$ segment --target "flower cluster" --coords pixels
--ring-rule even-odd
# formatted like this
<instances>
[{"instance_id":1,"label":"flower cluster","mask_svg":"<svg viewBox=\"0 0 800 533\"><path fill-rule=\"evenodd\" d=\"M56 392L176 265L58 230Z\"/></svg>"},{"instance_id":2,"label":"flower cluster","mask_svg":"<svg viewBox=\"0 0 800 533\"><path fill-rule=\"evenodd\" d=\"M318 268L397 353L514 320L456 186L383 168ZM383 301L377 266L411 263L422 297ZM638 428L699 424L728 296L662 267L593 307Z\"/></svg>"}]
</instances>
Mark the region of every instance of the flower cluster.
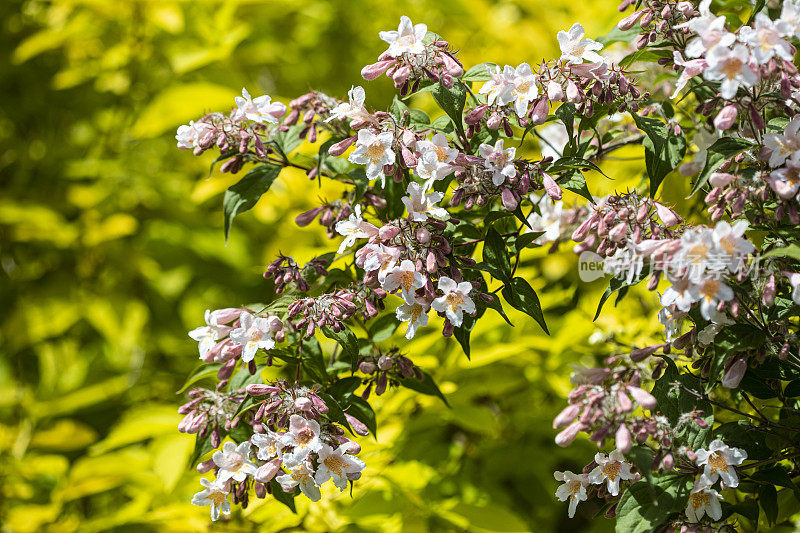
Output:
<instances>
[{"instance_id":1,"label":"flower cluster","mask_svg":"<svg viewBox=\"0 0 800 533\"><path fill-rule=\"evenodd\" d=\"M381 31L379 37L389 45L388 49L380 55L377 62L364 67L361 72L364 79L373 80L383 74L392 79L396 88L400 90L400 94L404 96L410 92L416 92L423 80L438 82L448 88L452 88L456 79L462 76L464 72L462 65L455 57L455 51L450 50L448 41L430 39L426 24L415 24L406 16L402 16L397 31Z\"/></svg>"}]
</instances>

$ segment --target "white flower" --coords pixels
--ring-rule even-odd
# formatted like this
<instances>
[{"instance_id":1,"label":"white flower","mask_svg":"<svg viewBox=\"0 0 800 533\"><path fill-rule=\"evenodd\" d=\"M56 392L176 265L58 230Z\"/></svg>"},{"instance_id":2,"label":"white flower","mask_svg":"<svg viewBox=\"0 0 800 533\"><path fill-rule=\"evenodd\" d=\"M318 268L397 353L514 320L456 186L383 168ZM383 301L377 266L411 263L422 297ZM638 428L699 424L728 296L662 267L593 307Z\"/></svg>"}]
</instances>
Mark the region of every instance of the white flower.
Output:
<instances>
[{"instance_id":1,"label":"white flower","mask_svg":"<svg viewBox=\"0 0 800 533\"><path fill-rule=\"evenodd\" d=\"M692 289L693 285L688 277L677 277L667 271L667 278L672 285L666 289L660 300L662 306L667 307L674 305L679 310L685 313L689 311L692 305L696 300L692 293Z\"/></svg>"},{"instance_id":2,"label":"white flower","mask_svg":"<svg viewBox=\"0 0 800 533\"><path fill-rule=\"evenodd\" d=\"M361 206L357 204L353 213L349 215L348 220L341 220L335 224L335 228L337 232L345 237L338 250L338 254L343 254L345 250L354 244L357 239L362 238L367 238L377 233L377 229L371 224L364 222L362 218L362 211Z\"/></svg>"},{"instance_id":3,"label":"white flower","mask_svg":"<svg viewBox=\"0 0 800 533\"><path fill-rule=\"evenodd\" d=\"M748 222L744 220L739 220L732 226L725 221L719 221L713 231L713 237L716 249L723 252L728 258L727 263L728 270L732 273L736 273L746 266L745 264L748 254L755 252L755 246L743 236L748 227Z\"/></svg>"},{"instance_id":4,"label":"white flower","mask_svg":"<svg viewBox=\"0 0 800 533\"><path fill-rule=\"evenodd\" d=\"M414 182L410 182L407 189L408 196L403 196L402 201L408 211L410 219L414 221L425 221L430 216L437 218L445 218L449 216L447 210L434 204L442 200L444 194L439 192L431 192L426 194L427 190L426 188Z\"/></svg>"},{"instance_id":5,"label":"white flower","mask_svg":"<svg viewBox=\"0 0 800 533\"><path fill-rule=\"evenodd\" d=\"M576 508L580 501L586 501L588 497L586 490L589 482L587 474L577 474L567 471L561 472L557 470L554 474L555 479L564 483L558 487L555 494L560 501L565 501L569 499L569 505L568 514L569 518L573 518L575 514Z\"/></svg>"},{"instance_id":6,"label":"white flower","mask_svg":"<svg viewBox=\"0 0 800 533\"><path fill-rule=\"evenodd\" d=\"M720 520L722 516L722 510L719 502L722 498L720 494L715 490L710 488L708 484L701 478L696 481L689 498L685 512L690 523L698 523L705 513L713 520Z\"/></svg>"},{"instance_id":7,"label":"white flower","mask_svg":"<svg viewBox=\"0 0 800 533\"><path fill-rule=\"evenodd\" d=\"M687 267L689 279L694 282L702 279L706 271L710 270L716 259L714 252L715 246L713 231L707 228L688 229L681 237L681 249L674 255L673 262L675 267L680 268ZM717 267L717 271L722 270Z\"/></svg>"},{"instance_id":8,"label":"white flower","mask_svg":"<svg viewBox=\"0 0 800 533\"><path fill-rule=\"evenodd\" d=\"M257 448L256 455L258 459L268 461L280 456L285 445L281 439L281 435L268 429L266 434L255 433L250 440Z\"/></svg>"},{"instance_id":9,"label":"white flower","mask_svg":"<svg viewBox=\"0 0 800 533\"><path fill-rule=\"evenodd\" d=\"M397 31L383 31L379 32L379 38L389 44L388 52L391 57L398 57L404 54L419 54L424 53L425 49L423 40L427 32L427 26L421 23L414 26L408 16L402 16Z\"/></svg>"},{"instance_id":10,"label":"white flower","mask_svg":"<svg viewBox=\"0 0 800 533\"><path fill-rule=\"evenodd\" d=\"M709 52L718 46L723 47L727 47L733 44L736 40L736 36L725 29L726 21L725 16L716 16L709 11L709 8L711 0L703 0L700 4L699 9L701 16L692 19L685 23L676 26L676 29L687 27L698 35L687 43L686 50L687 57L694 58L701 57L705 52Z\"/></svg>"},{"instance_id":11,"label":"white flower","mask_svg":"<svg viewBox=\"0 0 800 533\"><path fill-rule=\"evenodd\" d=\"M666 341L671 342L680 334L682 322L687 313L668 307L663 307L658 314L658 321L664 326Z\"/></svg>"},{"instance_id":12,"label":"white flower","mask_svg":"<svg viewBox=\"0 0 800 533\"><path fill-rule=\"evenodd\" d=\"M209 310L205 310L205 316L206 326L196 328L188 333L191 338L199 343L198 346L201 359L213 348L217 341L221 339L229 333L232 328L218 324L216 315Z\"/></svg>"},{"instance_id":13,"label":"white flower","mask_svg":"<svg viewBox=\"0 0 800 533\"><path fill-rule=\"evenodd\" d=\"M684 67L676 83L675 90L670 98L675 99L679 93L686 85L690 79L701 74L707 67L707 61L704 59L695 59L687 61L683 59L678 51L673 51L673 59L676 66Z\"/></svg>"},{"instance_id":14,"label":"white flower","mask_svg":"<svg viewBox=\"0 0 800 533\"><path fill-rule=\"evenodd\" d=\"M789 0L784 0L779 22L780 26L779 26L783 33L783 36L788 37L793 36L800 37L800 2L796 2Z\"/></svg>"},{"instance_id":15,"label":"white flower","mask_svg":"<svg viewBox=\"0 0 800 533\"><path fill-rule=\"evenodd\" d=\"M746 46L741 44L736 44L732 49L722 46L715 47L707 56L708 66L704 72L704 77L711 81L721 81L721 96L726 99L732 99L741 85L750 88L758 82L758 75L749 67L749 52Z\"/></svg>"},{"instance_id":16,"label":"white flower","mask_svg":"<svg viewBox=\"0 0 800 533\"><path fill-rule=\"evenodd\" d=\"M741 464L747 458L747 454L744 450L727 446L722 440L716 439L710 443L708 450L702 449L696 451L697 461L698 466L704 466L704 471L700 479L705 481L709 486L715 482L720 477L722 482L726 488L733 488L737 487L739 482L737 474L733 467Z\"/></svg>"},{"instance_id":17,"label":"white flower","mask_svg":"<svg viewBox=\"0 0 800 533\"><path fill-rule=\"evenodd\" d=\"M476 309L475 304L468 294L472 289L472 284L468 282L457 283L446 275L439 278L438 287L444 294L433 301L432 308L437 311L445 313L445 315L453 325L457 327L462 324L464 310L469 314L475 313Z\"/></svg>"},{"instance_id":18,"label":"white flower","mask_svg":"<svg viewBox=\"0 0 800 533\"><path fill-rule=\"evenodd\" d=\"M350 162L361 165L367 165L366 172L368 179L372 180L380 177L382 186L385 186L385 176L382 169L386 165L391 165L395 163L396 154L391 149L394 137L392 132L383 132L377 135L367 129L361 129L358 133L358 137L356 141L356 149L352 152L348 158Z\"/></svg>"},{"instance_id":19,"label":"white flower","mask_svg":"<svg viewBox=\"0 0 800 533\"><path fill-rule=\"evenodd\" d=\"M401 321L408 321L409 323L406 334L406 339L412 339L415 335L416 331L419 326L426 326L429 320L428 311L429 307L425 300L417 297L410 303L406 301L396 309L396 318Z\"/></svg>"},{"instance_id":20,"label":"white flower","mask_svg":"<svg viewBox=\"0 0 800 533\"><path fill-rule=\"evenodd\" d=\"M789 157L793 163L800 158L800 135L798 130L800 130L800 115L796 115L788 124L783 134L771 132L766 134L764 138L764 143L765 147L771 150L769 165L773 168L781 166Z\"/></svg>"},{"instance_id":21,"label":"white flower","mask_svg":"<svg viewBox=\"0 0 800 533\"><path fill-rule=\"evenodd\" d=\"M619 494L619 486L621 480L629 480L634 478L634 474L632 474L630 469L631 465L626 461L621 451L616 449L607 456L602 453L597 453L595 456L596 467L589 473L588 478L591 483L596 484L601 484L606 483L608 491L613 497Z\"/></svg>"},{"instance_id":22,"label":"white flower","mask_svg":"<svg viewBox=\"0 0 800 533\"><path fill-rule=\"evenodd\" d=\"M180 125L176 133L177 147L183 149L194 149L202 138L209 132L213 130L213 126L207 123L190 121L189 125Z\"/></svg>"},{"instance_id":23,"label":"white flower","mask_svg":"<svg viewBox=\"0 0 800 533\"><path fill-rule=\"evenodd\" d=\"M314 472L311 464L307 461L304 461L291 468L291 472L275 478L285 492L292 492L294 488L299 486L301 492L314 502L319 501L321 497L320 491L314 480Z\"/></svg>"},{"instance_id":24,"label":"white flower","mask_svg":"<svg viewBox=\"0 0 800 533\"><path fill-rule=\"evenodd\" d=\"M215 521L219 519L220 514L230 515L231 511L230 503L227 498L230 491L229 483L218 479L211 481L205 478L201 478L200 483L206 488L202 491L195 493L191 501L192 505L203 506L210 505L211 520Z\"/></svg>"},{"instance_id":25,"label":"white flower","mask_svg":"<svg viewBox=\"0 0 800 533\"><path fill-rule=\"evenodd\" d=\"M453 171L453 167L448 164L441 164L435 151L431 150L423 150L417 161L417 165L414 169L418 176L425 180L426 188L431 186L433 182L443 179Z\"/></svg>"},{"instance_id":26,"label":"white flower","mask_svg":"<svg viewBox=\"0 0 800 533\"><path fill-rule=\"evenodd\" d=\"M787 277L790 284L793 290L792 295L792 300L798 305L800 305L800 273L789 273Z\"/></svg>"},{"instance_id":27,"label":"white flower","mask_svg":"<svg viewBox=\"0 0 800 533\"><path fill-rule=\"evenodd\" d=\"M325 121L352 119L359 120L369 120L369 114L364 106L365 96L365 90L360 86L352 86L348 93L349 102L343 102L339 104L331 110L331 115Z\"/></svg>"},{"instance_id":28,"label":"white flower","mask_svg":"<svg viewBox=\"0 0 800 533\"><path fill-rule=\"evenodd\" d=\"M439 132L435 134L431 140L420 141L416 143L417 148L421 151L421 156L415 169L418 175L427 181L428 183L442 179L454 171L454 167L450 164L454 162L459 153L457 149L451 148L447 142L446 136L443 133Z\"/></svg>"},{"instance_id":29,"label":"white flower","mask_svg":"<svg viewBox=\"0 0 800 533\"><path fill-rule=\"evenodd\" d=\"M487 71L492 78L485 83L478 92L481 94L487 94L487 104L492 105L496 104L501 105L505 105L513 100L512 96L513 85L506 75L509 67L508 65L502 72L499 66L494 66L493 70L487 67Z\"/></svg>"},{"instance_id":30,"label":"white flower","mask_svg":"<svg viewBox=\"0 0 800 533\"><path fill-rule=\"evenodd\" d=\"M515 111L518 117L524 117L527 113L529 104L538 97L538 88L536 84L536 79L529 64L527 63L522 63L515 69L513 69L510 78L511 90L510 95L514 104Z\"/></svg>"},{"instance_id":31,"label":"white flower","mask_svg":"<svg viewBox=\"0 0 800 533\"><path fill-rule=\"evenodd\" d=\"M383 282L388 272L392 270L396 265L400 257L402 250L396 247L379 244L366 245L373 247L373 252L367 256L363 267L365 271L370 272L377 270L379 282Z\"/></svg>"},{"instance_id":32,"label":"white flower","mask_svg":"<svg viewBox=\"0 0 800 533\"><path fill-rule=\"evenodd\" d=\"M718 315L717 306L720 302L729 301L733 298L734 294L731 288L717 279L709 278L695 285L692 286L691 290L693 297L701 302L701 315L707 320L715 321L714 318Z\"/></svg>"},{"instance_id":33,"label":"white flower","mask_svg":"<svg viewBox=\"0 0 800 533\"><path fill-rule=\"evenodd\" d=\"M400 288L402 298L407 302L413 303L416 299L415 294L415 290L424 286L426 281L425 276L416 270L414 263L406 258L400 265L393 268L387 273L381 287L388 292L392 292Z\"/></svg>"},{"instance_id":34,"label":"white flower","mask_svg":"<svg viewBox=\"0 0 800 533\"><path fill-rule=\"evenodd\" d=\"M258 349L269 350L275 346L275 342L272 336L272 331L271 326L275 317L255 317L244 310L240 316L240 327L232 331L230 337L232 342L236 344L244 347L242 353L242 361L247 362L252 361Z\"/></svg>"},{"instance_id":35,"label":"white flower","mask_svg":"<svg viewBox=\"0 0 800 533\"><path fill-rule=\"evenodd\" d=\"M253 100L247 90L242 88L242 97L235 97L237 108L235 115L235 120L241 120L244 118L263 124L265 121L273 124L277 124L279 116L283 115L286 109L284 105L279 103L271 104L271 97L267 95L262 95Z\"/></svg>"},{"instance_id":36,"label":"white flower","mask_svg":"<svg viewBox=\"0 0 800 533\"><path fill-rule=\"evenodd\" d=\"M248 475L254 475L257 469L254 463L249 460L249 456L251 444L248 440L238 445L229 441L224 443L221 451L217 451L213 454L212 459L219 469L218 474L218 480L225 482L232 479L238 482L244 481Z\"/></svg>"},{"instance_id":37,"label":"white flower","mask_svg":"<svg viewBox=\"0 0 800 533\"><path fill-rule=\"evenodd\" d=\"M796 197L800 188L800 165L795 164L790 160L786 166L772 171L769 177L765 179L780 198L786 200Z\"/></svg>"},{"instance_id":38,"label":"white flower","mask_svg":"<svg viewBox=\"0 0 800 533\"><path fill-rule=\"evenodd\" d=\"M592 63L602 62L603 58L596 52L603 48L603 45L591 39L585 38L585 29L580 23L576 23L567 31L558 31L557 38L561 51L561 59L565 59L572 64L579 64L585 61Z\"/></svg>"},{"instance_id":39,"label":"white flower","mask_svg":"<svg viewBox=\"0 0 800 533\"><path fill-rule=\"evenodd\" d=\"M750 46L753 56L758 64L764 65L773 57L778 57L791 62L794 54L791 45L781 37L785 34L782 23L773 22L765 13L758 13L755 18L755 28L751 28L747 26L740 27L739 37L742 42Z\"/></svg>"},{"instance_id":40,"label":"white flower","mask_svg":"<svg viewBox=\"0 0 800 533\"><path fill-rule=\"evenodd\" d=\"M366 466L364 462L357 458L346 453L347 445L341 445L335 449L325 443L318 453L318 467L315 477L316 485L321 485L329 479L332 479L335 485L341 490L345 490L347 486L347 474L354 474L362 471Z\"/></svg>"},{"instance_id":41,"label":"white flower","mask_svg":"<svg viewBox=\"0 0 800 533\"><path fill-rule=\"evenodd\" d=\"M539 195L531 194L531 202L538 205L540 213L533 212L527 219L533 232L544 232L544 234L536 238L534 242L540 245L549 242L554 242L560 238L562 229L561 227L563 211L563 201L558 201L554 203L547 200L541 201Z\"/></svg>"},{"instance_id":42,"label":"white flower","mask_svg":"<svg viewBox=\"0 0 800 533\"><path fill-rule=\"evenodd\" d=\"M309 453L314 452L318 452L322 445L320 438L320 424L314 420L308 420L298 415L291 415L289 423L289 430L281 435L281 439L284 445L293 447L292 452L285 452L283 458L284 464L288 467L293 467L305 461Z\"/></svg>"},{"instance_id":43,"label":"white flower","mask_svg":"<svg viewBox=\"0 0 800 533\"><path fill-rule=\"evenodd\" d=\"M504 139L498 139L494 147L484 143L480 145L479 150L480 154L485 160L485 168L493 172L492 180L494 185L498 186L505 182L507 178L513 178L516 174L516 170L513 162L516 151L515 147L504 149Z\"/></svg>"},{"instance_id":44,"label":"white flower","mask_svg":"<svg viewBox=\"0 0 800 533\"><path fill-rule=\"evenodd\" d=\"M569 136L566 127L560 122L553 122L539 128L537 132L540 138L540 147L542 158L551 157L555 160L561 159L564 148L569 141Z\"/></svg>"}]
</instances>

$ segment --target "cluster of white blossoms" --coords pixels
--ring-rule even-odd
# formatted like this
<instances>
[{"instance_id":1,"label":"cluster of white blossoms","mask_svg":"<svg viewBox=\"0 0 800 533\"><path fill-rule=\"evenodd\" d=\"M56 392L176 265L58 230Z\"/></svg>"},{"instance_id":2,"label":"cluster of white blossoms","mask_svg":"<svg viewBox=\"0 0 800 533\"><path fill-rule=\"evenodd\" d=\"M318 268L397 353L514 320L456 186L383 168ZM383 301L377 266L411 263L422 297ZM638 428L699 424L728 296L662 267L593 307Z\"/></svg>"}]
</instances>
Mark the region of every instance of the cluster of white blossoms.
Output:
<instances>
[{"instance_id":1,"label":"cluster of white blossoms","mask_svg":"<svg viewBox=\"0 0 800 533\"><path fill-rule=\"evenodd\" d=\"M206 325L197 328L189 332L189 336L198 342L200 358L207 362L220 362L224 363L239 358L246 363L252 361L258 349L269 350L285 338L283 323L277 316L266 314L256 316L246 310L234 308L213 311L207 310L205 314Z\"/></svg>"},{"instance_id":2,"label":"cluster of white blossoms","mask_svg":"<svg viewBox=\"0 0 800 533\"><path fill-rule=\"evenodd\" d=\"M213 454L212 459L217 475L215 480L201 479L204 489L193 496L192 503L201 506L209 505L212 520L217 520L221 514L230 514L230 504L227 498L232 489L232 482L244 483L251 479L255 482L265 484L275 479L288 494L298 489L312 501L318 501L321 497L320 487L329 480L341 491L345 490L349 481L359 479L366 464L352 454L360 452L360 446L348 440L325 433L317 421L292 414L287 431L277 432L267 429L265 433L255 433L250 440L237 445L232 442L224 442L222 449ZM255 458L250 447L256 446Z\"/></svg>"},{"instance_id":3,"label":"cluster of white blossoms","mask_svg":"<svg viewBox=\"0 0 800 533\"><path fill-rule=\"evenodd\" d=\"M702 472L695 482L689 498L685 513L690 522L697 523L706 513L712 520L720 520L722 515L720 501L723 497L711 487L719 480L722 489L735 488L739 485L738 475L733 467L741 464L747 457L747 453L743 449L728 447L722 440L718 439L711 442L708 449L700 449L695 453L697 465L704 468Z\"/></svg>"},{"instance_id":4,"label":"cluster of white blossoms","mask_svg":"<svg viewBox=\"0 0 800 533\"><path fill-rule=\"evenodd\" d=\"M676 64L683 66L684 71L675 94L693 77L702 74L705 79L721 83L721 96L726 99L733 99L740 87L753 88L759 81L759 68L769 63L772 58L791 62L795 51L786 39L800 35L800 3L784 1L780 18L774 21L762 12L756 15L753 26L742 26L735 34L727 31L725 16L717 16L710 11L711 0L704 0L699 7L699 16L691 19L675 28L687 28L696 35L688 43L685 50L686 56L693 59L685 62L676 51Z\"/></svg>"},{"instance_id":5,"label":"cluster of white blossoms","mask_svg":"<svg viewBox=\"0 0 800 533\"><path fill-rule=\"evenodd\" d=\"M593 485L605 486L605 490L612 496L618 496L620 489L620 482L636 479L636 474L631 472L631 464L625 460L624 454L620 450L616 449L609 454L597 453L594 459L595 466L589 473L575 474L569 471L556 471L554 475L555 479L563 482L556 491L557 498L561 501L569 501L568 513L569 519L574 517L578 503L588 499L587 488Z\"/></svg>"}]
</instances>

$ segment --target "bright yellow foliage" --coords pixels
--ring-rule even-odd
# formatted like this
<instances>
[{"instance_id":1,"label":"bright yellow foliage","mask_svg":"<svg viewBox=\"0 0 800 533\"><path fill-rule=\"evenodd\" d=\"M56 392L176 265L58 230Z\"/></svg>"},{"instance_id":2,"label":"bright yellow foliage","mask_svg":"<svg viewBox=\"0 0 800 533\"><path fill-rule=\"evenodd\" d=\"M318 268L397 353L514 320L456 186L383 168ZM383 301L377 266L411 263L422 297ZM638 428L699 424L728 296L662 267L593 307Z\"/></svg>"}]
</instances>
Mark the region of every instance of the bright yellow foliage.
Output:
<instances>
[{"instance_id":1,"label":"bright yellow foliage","mask_svg":"<svg viewBox=\"0 0 800 533\"><path fill-rule=\"evenodd\" d=\"M618 17L615 2L447 0L384 1L368 0L221 2L14 0L0 6L3 48L0 120L0 296L0 526L4 532L51 531L197 531L209 529L208 509L189 505L200 475L186 469L194 438L177 432L179 396L174 394L197 361L196 346L185 334L202 320L204 309L263 301L271 297L260 273L279 250L303 260L334 247L317 225L304 229L294 226L293 217L336 190L316 190L303 174L286 171L253 211L239 217L226 247L222 233L221 192L239 178L208 171L211 159L175 149L174 128L210 110L228 110L242 86L286 101L312 87L340 96L359 82L367 88L368 105L381 108L391 100L392 86L386 78L364 83L358 71L384 50L376 32L396 27L401 13L423 22L458 48L465 64L534 62L557 54L555 32L581 20L590 36L606 34ZM615 311L611 301L596 325L591 320L606 282L585 285L578 280L575 256L566 244L554 255L542 248L520 271L538 292L552 333L548 338L530 318L509 308L513 329L491 310L472 333L473 359L468 362L455 341L441 338L436 320L410 343L399 334L391 339L437 379L452 406L400 389L375 400L379 429L377 439L362 439L367 470L351 496L327 491L319 505L298 497L298 515L270 499L233 515L234 530L276 531L295 526L315 531L538 531L608 529L611 523L578 518L567 526L566 507L555 500L552 470L578 469L593 456L594 446L584 441L567 450L555 448L551 423L569 389L569 364L593 364L616 349L592 334L602 329L623 344L644 345L657 334L655 294L634 290ZM643 170L639 160L612 162L603 168L615 181L597 176L589 183L595 194L638 184ZM641 147L618 154L640 158Z\"/></svg>"}]
</instances>

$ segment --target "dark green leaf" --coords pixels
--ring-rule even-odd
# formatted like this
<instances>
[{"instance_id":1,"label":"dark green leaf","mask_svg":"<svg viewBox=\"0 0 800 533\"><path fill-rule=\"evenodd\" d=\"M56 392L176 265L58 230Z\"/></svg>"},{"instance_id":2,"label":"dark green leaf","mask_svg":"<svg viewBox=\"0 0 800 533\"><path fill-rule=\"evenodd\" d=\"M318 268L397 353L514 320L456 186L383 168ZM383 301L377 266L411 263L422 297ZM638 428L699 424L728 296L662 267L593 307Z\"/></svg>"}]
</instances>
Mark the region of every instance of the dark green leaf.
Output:
<instances>
[{"instance_id":1,"label":"dark green leaf","mask_svg":"<svg viewBox=\"0 0 800 533\"><path fill-rule=\"evenodd\" d=\"M468 359L470 358L470 333L475 324L475 318L469 315L464 315L462 325L454 329L453 335L459 343Z\"/></svg>"},{"instance_id":2,"label":"dark green leaf","mask_svg":"<svg viewBox=\"0 0 800 533\"><path fill-rule=\"evenodd\" d=\"M223 200L224 216L224 234L227 241L233 220L237 215L252 208L263 194L267 192L280 173L281 167L270 164L262 164L250 170L239 182L227 189Z\"/></svg>"},{"instance_id":3,"label":"dark green leaf","mask_svg":"<svg viewBox=\"0 0 800 533\"><path fill-rule=\"evenodd\" d=\"M695 183L689 196L692 196L706 184L711 174L721 166L723 162L747 150L754 146L752 142L741 138L731 137L723 137L714 142L707 150L706 162Z\"/></svg>"},{"instance_id":4,"label":"dark green leaf","mask_svg":"<svg viewBox=\"0 0 800 533\"><path fill-rule=\"evenodd\" d=\"M463 82L487 81L491 79L491 72L497 64L486 62L474 66L467 70L461 78Z\"/></svg>"},{"instance_id":5,"label":"dark green leaf","mask_svg":"<svg viewBox=\"0 0 800 533\"><path fill-rule=\"evenodd\" d=\"M465 85L457 80L452 88L448 89L440 83L436 84L432 92L433 97L439 106L451 119L456 129L462 138L465 137L463 125L463 113L466 101L467 90Z\"/></svg>"},{"instance_id":6,"label":"dark green leaf","mask_svg":"<svg viewBox=\"0 0 800 533\"><path fill-rule=\"evenodd\" d=\"M547 327L538 297L533 289L525 279L517 277L503 287L502 293L507 302L517 309L524 312L533 318L549 336L549 331Z\"/></svg>"},{"instance_id":7,"label":"dark green leaf","mask_svg":"<svg viewBox=\"0 0 800 533\"><path fill-rule=\"evenodd\" d=\"M289 493L284 492L280 484L273 478L270 482L271 491L276 500L288 507L293 513L297 514L294 498L295 500L296 491Z\"/></svg>"},{"instance_id":8,"label":"dark green leaf","mask_svg":"<svg viewBox=\"0 0 800 533\"><path fill-rule=\"evenodd\" d=\"M449 404L444 396L430 375L420 370L424 379L418 380L414 378L405 378L400 380L400 384L405 387L427 395L437 396L450 408Z\"/></svg>"},{"instance_id":9,"label":"dark green leaf","mask_svg":"<svg viewBox=\"0 0 800 533\"><path fill-rule=\"evenodd\" d=\"M210 364L202 363L195 368L179 391L175 394L181 394L187 390L190 387L202 379L209 378L216 375L222 365L217 363Z\"/></svg>"},{"instance_id":10,"label":"dark green leaf","mask_svg":"<svg viewBox=\"0 0 800 533\"><path fill-rule=\"evenodd\" d=\"M487 231L484 243L483 254L483 261L490 273L497 279L506 282L510 279L511 267L510 262L503 238L500 235L495 229L490 227Z\"/></svg>"},{"instance_id":11,"label":"dark green leaf","mask_svg":"<svg viewBox=\"0 0 800 533\"><path fill-rule=\"evenodd\" d=\"M234 374L228 385L228 390L231 391L245 389L248 384L258 384L263 383L262 379L260 375L260 371L257 370L255 374L250 374L246 364L245 363L244 367Z\"/></svg>"},{"instance_id":12,"label":"dark green leaf","mask_svg":"<svg viewBox=\"0 0 800 533\"><path fill-rule=\"evenodd\" d=\"M761 485L758 490L759 502L770 524L774 524L778 515L778 510L777 491L775 487L771 485Z\"/></svg>"},{"instance_id":13,"label":"dark green leaf","mask_svg":"<svg viewBox=\"0 0 800 533\"><path fill-rule=\"evenodd\" d=\"M369 403L360 396L353 394L351 394L347 397L345 410L349 415L354 417L364 424L367 427L374 437L377 437L377 426L375 413Z\"/></svg>"},{"instance_id":14,"label":"dark green leaf","mask_svg":"<svg viewBox=\"0 0 800 533\"><path fill-rule=\"evenodd\" d=\"M590 203L594 203L594 199L588 188L584 175L577 169L568 170L561 174L556 180L561 186L561 187L577 194L587 199Z\"/></svg>"},{"instance_id":15,"label":"dark green leaf","mask_svg":"<svg viewBox=\"0 0 800 533\"><path fill-rule=\"evenodd\" d=\"M647 172L650 180L650 197L655 197L658 188L666 175L674 169L682 159L686 150L685 138L681 135L675 135L673 129L668 127L664 122L654 118L640 116L635 113L631 113L634 121L640 130L644 131L647 136L643 142L645 149L645 160Z\"/></svg>"},{"instance_id":16,"label":"dark green leaf","mask_svg":"<svg viewBox=\"0 0 800 533\"><path fill-rule=\"evenodd\" d=\"M357 339L353 332L345 324L343 329L338 332L333 331L333 329L327 326L323 327L322 331L325 336L336 341L342 348L344 357L352 363L350 364L354 366L359 356L359 352Z\"/></svg>"},{"instance_id":17,"label":"dark green leaf","mask_svg":"<svg viewBox=\"0 0 800 533\"><path fill-rule=\"evenodd\" d=\"M629 487L623 494L618 504L616 512L617 516L616 533L648 533L657 530L659 526L664 525L672 514L682 512L685 508L693 481L689 476L667 475L655 479L652 484L645 480L638 481Z\"/></svg>"}]
</instances>

